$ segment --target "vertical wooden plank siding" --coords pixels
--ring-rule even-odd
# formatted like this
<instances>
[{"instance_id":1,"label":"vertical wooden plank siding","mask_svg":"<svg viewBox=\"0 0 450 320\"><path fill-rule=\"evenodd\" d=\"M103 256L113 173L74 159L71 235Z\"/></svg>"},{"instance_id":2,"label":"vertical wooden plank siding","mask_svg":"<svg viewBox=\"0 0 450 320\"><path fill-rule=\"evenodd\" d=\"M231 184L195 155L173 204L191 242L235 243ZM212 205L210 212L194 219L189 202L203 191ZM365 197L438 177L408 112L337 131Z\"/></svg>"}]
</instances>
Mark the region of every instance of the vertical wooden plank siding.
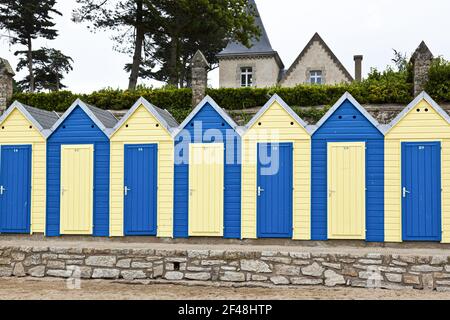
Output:
<instances>
[{"instance_id":1,"label":"vertical wooden plank siding","mask_svg":"<svg viewBox=\"0 0 450 320\"><path fill-rule=\"evenodd\" d=\"M111 211L110 235L114 237L120 237L124 236L124 148L125 144L158 144L158 205L157 209L158 237L173 237L173 189L174 173L173 169L174 159L174 146L173 139L169 133L144 106L140 106L136 111L116 133L111 138L111 197L110 201Z\"/></svg>"},{"instance_id":2,"label":"vertical wooden plank siding","mask_svg":"<svg viewBox=\"0 0 450 320\"><path fill-rule=\"evenodd\" d=\"M442 243L450 243L450 126L447 121L439 115L427 101L423 100L414 108L394 127L386 134L385 151L386 156L385 165L385 170L386 174L385 183L385 242L402 242L402 196L401 192L402 186L402 178L401 171L402 167L401 158L401 146L402 142L425 142L432 141L441 142L442 149L441 154L442 194ZM424 111L428 108L428 112Z\"/></svg>"},{"instance_id":3,"label":"vertical wooden plank siding","mask_svg":"<svg viewBox=\"0 0 450 320\"><path fill-rule=\"evenodd\" d=\"M223 237L224 233L224 167L224 144L190 144L189 189L189 236L219 237Z\"/></svg>"},{"instance_id":4,"label":"vertical wooden plank siding","mask_svg":"<svg viewBox=\"0 0 450 320\"><path fill-rule=\"evenodd\" d=\"M193 143L225 143L225 157L224 180L225 184L224 197L224 238L239 239L241 236L241 139L237 132L227 123L208 101L184 129L184 130L190 134L190 140L186 144ZM186 143L183 139L182 133L175 138L175 157L176 161L175 165L174 188L174 238L189 238L189 163L180 163L180 159L189 159L189 150L178 151L177 147L182 143ZM218 137L204 135L207 130L214 130L208 132L217 134ZM226 141L234 141L234 144L227 144ZM224 141L217 141L216 138L224 139ZM197 141L193 141L195 137Z\"/></svg>"},{"instance_id":5,"label":"vertical wooden plank siding","mask_svg":"<svg viewBox=\"0 0 450 320\"><path fill-rule=\"evenodd\" d=\"M54 131L47 141L47 219L46 232L47 236L60 236L60 222L61 160L61 147L64 145L81 145L83 144L94 145L94 198L93 213L94 217L93 222L94 226L93 235L99 237L105 237L109 236L109 211L110 161L110 145L108 137L80 107L76 107L60 126Z\"/></svg>"},{"instance_id":6,"label":"vertical wooden plank siding","mask_svg":"<svg viewBox=\"0 0 450 320\"><path fill-rule=\"evenodd\" d=\"M292 142L294 146L294 198L293 238L297 240L311 240L311 220L310 211L311 197L311 138L307 131L300 125L296 121L278 102L275 102L261 117L254 126L247 131L243 139L242 182L242 238L249 239L257 239L257 147L258 143Z\"/></svg>"},{"instance_id":7,"label":"vertical wooden plank siding","mask_svg":"<svg viewBox=\"0 0 450 320\"><path fill-rule=\"evenodd\" d=\"M341 239L346 240L366 240L366 234L366 176L365 169L366 165L365 152L365 143L346 142L348 143L328 143L328 199L329 203L328 210L328 238L337 240Z\"/></svg>"},{"instance_id":8,"label":"vertical wooden plank siding","mask_svg":"<svg viewBox=\"0 0 450 320\"><path fill-rule=\"evenodd\" d=\"M313 135L312 142L312 240L323 241L328 239L328 167L327 144L334 142L364 142L366 146L366 227L367 231L365 240L371 242L384 242L384 236L384 135L347 99L342 104Z\"/></svg>"},{"instance_id":9,"label":"vertical wooden plank siding","mask_svg":"<svg viewBox=\"0 0 450 320\"><path fill-rule=\"evenodd\" d=\"M20 111L16 109L7 118L2 125L4 129L0 129L0 145L32 145L32 180L31 209L31 233L45 233L45 227L46 193L46 142L44 138L36 128L29 128L32 124Z\"/></svg>"},{"instance_id":10,"label":"vertical wooden plank siding","mask_svg":"<svg viewBox=\"0 0 450 320\"><path fill-rule=\"evenodd\" d=\"M91 235L93 232L93 194L94 190L93 179L94 172L93 163L93 157L94 149L93 145L64 145L61 151L61 199L60 222L60 235Z\"/></svg>"}]
</instances>

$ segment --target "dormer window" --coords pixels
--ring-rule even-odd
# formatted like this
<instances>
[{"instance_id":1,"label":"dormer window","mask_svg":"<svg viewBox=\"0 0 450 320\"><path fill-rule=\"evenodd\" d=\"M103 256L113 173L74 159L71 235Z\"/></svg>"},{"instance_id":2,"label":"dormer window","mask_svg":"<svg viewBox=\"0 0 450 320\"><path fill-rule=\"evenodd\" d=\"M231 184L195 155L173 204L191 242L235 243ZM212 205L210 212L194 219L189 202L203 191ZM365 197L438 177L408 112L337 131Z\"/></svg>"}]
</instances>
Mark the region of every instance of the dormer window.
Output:
<instances>
[{"instance_id":1,"label":"dormer window","mask_svg":"<svg viewBox=\"0 0 450 320\"><path fill-rule=\"evenodd\" d=\"M252 87L253 83L253 68L251 67L242 67L241 70L241 87Z\"/></svg>"},{"instance_id":2,"label":"dormer window","mask_svg":"<svg viewBox=\"0 0 450 320\"><path fill-rule=\"evenodd\" d=\"M323 75L322 71L318 70L313 70L315 71L310 71L310 77L309 82L312 84L319 84L319 85L323 84Z\"/></svg>"}]
</instances>

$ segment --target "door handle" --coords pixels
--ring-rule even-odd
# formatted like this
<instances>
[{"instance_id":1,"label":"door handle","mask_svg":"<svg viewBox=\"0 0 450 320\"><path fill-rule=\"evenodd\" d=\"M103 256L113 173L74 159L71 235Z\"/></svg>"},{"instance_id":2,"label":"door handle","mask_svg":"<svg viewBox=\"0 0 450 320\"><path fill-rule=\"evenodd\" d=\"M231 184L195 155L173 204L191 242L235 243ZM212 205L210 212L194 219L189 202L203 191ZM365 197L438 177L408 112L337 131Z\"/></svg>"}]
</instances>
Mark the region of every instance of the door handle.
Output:
<instances>
[{"instance_id":1,"label":"door handle","mask_svg":"<svg viewBox=\"0 0 450 320\"><path fill-rule=\"evenodd\" d=\"M333 190L329 190L329 197L331 198L334 193L335 193L337 192Z\"/></svg>"},{"instance_id":2,"label":"door handle","mask_svg":"<svg viewBox=\"0 0 450 320\"><path fill-rule=\"evenodd\" d=\"M266 191L259 186L258 189L258 196L260 197L262 193L263 192L264 192Z\"/></svg>"},{"instance_id":3,"label":"door handle","mask_svg":"<svg viewBox=\"0 0 450 320\"><path fill-rule=\"evenodd\" d=\"M405 198L408 196L406 195L412 193L405 188L407 187L403 187L402 194L403 194L403 198Z\"/></svg>"},{"instance_id":4,"label":"door handle","mask_svg":"<svg viewBox=\"0 0 450 320\"><path fill-rule=\"evenodd\" d=\"M62 188L61 191L62 196L64 196L66 191L68 190L64 188Z\"/></svg>"},{"instance_id":5,"label":"door handle","mask_svg":"<svg viewBox=\"0 0 450 320\"><path fill-rule=\"evenodd\" d=\"M195 190L194 189L190 189L189 192L190 196L192 197Z\"/></svg>"},{"instance_id":6,"label":"door handle","mask_svg":"<svg viewBox=\"0 0 450 320\"><path fill-rule=\"evenodd\" d=\"M5 190L4 186L0 186L0 195L1 195L5 194L3 193L6 192L6 188Z\"/></svg>"},{"instance_id":7,"label":"door handle","mask_svg":"<svg viewBox=\"0 0 450 320\"><path fill-rule=\"evenodd\" d=\"M126 186L125 186L124 190L125 196L128 196L128 192L132 190Z\"/></svg>"}]
</instances>

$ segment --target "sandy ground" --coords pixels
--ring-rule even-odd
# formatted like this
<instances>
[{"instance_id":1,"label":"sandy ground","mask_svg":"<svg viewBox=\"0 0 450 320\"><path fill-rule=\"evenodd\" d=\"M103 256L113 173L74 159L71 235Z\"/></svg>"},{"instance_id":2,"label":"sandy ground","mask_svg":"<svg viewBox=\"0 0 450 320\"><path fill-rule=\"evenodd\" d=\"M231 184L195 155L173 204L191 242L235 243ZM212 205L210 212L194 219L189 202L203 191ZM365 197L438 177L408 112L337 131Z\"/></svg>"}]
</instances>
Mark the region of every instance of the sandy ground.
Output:
<instances>
[{"instance_id":1,"label":"sandy ground","mask_svg":"<svg viewBox=\"0 0 450 320\"><path fill-rule=\"evenodd\" d=\"M53 279L8 278L0 280L0 300L119 300L177 300L181 299L200 300L275 300L364 300L368 299L375 300L450 300L450 292L444 293L414 290L399 290L401 291L366 289L344 288L307 287L291 288L237 288L203 287L155 284L148 285L119 283L110 281L83 281L79 290L68 290L65 280Z\"/></svg>"}]
</instances>

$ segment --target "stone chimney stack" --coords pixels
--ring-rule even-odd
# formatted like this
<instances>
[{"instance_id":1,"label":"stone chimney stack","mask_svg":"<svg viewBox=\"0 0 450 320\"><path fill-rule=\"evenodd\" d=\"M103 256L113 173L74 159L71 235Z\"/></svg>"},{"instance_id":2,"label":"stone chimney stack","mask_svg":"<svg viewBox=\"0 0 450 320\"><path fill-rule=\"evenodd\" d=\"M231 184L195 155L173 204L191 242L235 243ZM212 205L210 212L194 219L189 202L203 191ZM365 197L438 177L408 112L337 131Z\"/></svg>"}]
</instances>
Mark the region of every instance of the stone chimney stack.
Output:
<instances>
[{"instance_id":1,"label":"stone chimney stack","mask_svg":"<svg viewBox=\"0 0 450 320\"><path fill-rule=\"evenodd\" d=\"M192 89L193 99L192 101L193 107L196 107L203 99L206 95L206 91L208 82L208 73L210 65L202 52L199 49L194 56L191 63L192 73Z\"/></svg>"},{"instance_id":2,"label":"stone chimney stack","mask_svg":"<svg viewBox=\"0 0 450 320\"><path fill-rule=\"evenodd\" d=\"M7 104L12 97L13 93L13 78L15 74L8 61L4 59L0 58L0 116L8 108Z\"/></svg>"},{"instance_id":3,"label":"stone chimney stack","mask_svg":"<svg viewBox=\"0 0 450 320\"><path fill-rule=\"evenodd\" d=\"M356 55L354 56L355 66L355 81L360 82L362 81L362 67L363 55Z\"/></svg>"},{"instance_id":4,"label":"stone chimney stack","mask_svg":"<svg viewBox=\"0 0 450 320\"><path fill-rule=\"evenodd\" d=\"M414 94L415 96L419 95L422 91L424 91L429 79L429 71L434 57L433 55L423 40L414 53L411 59L411 63L413 64L414 84Z\"/></svg>"}]
</instances>

